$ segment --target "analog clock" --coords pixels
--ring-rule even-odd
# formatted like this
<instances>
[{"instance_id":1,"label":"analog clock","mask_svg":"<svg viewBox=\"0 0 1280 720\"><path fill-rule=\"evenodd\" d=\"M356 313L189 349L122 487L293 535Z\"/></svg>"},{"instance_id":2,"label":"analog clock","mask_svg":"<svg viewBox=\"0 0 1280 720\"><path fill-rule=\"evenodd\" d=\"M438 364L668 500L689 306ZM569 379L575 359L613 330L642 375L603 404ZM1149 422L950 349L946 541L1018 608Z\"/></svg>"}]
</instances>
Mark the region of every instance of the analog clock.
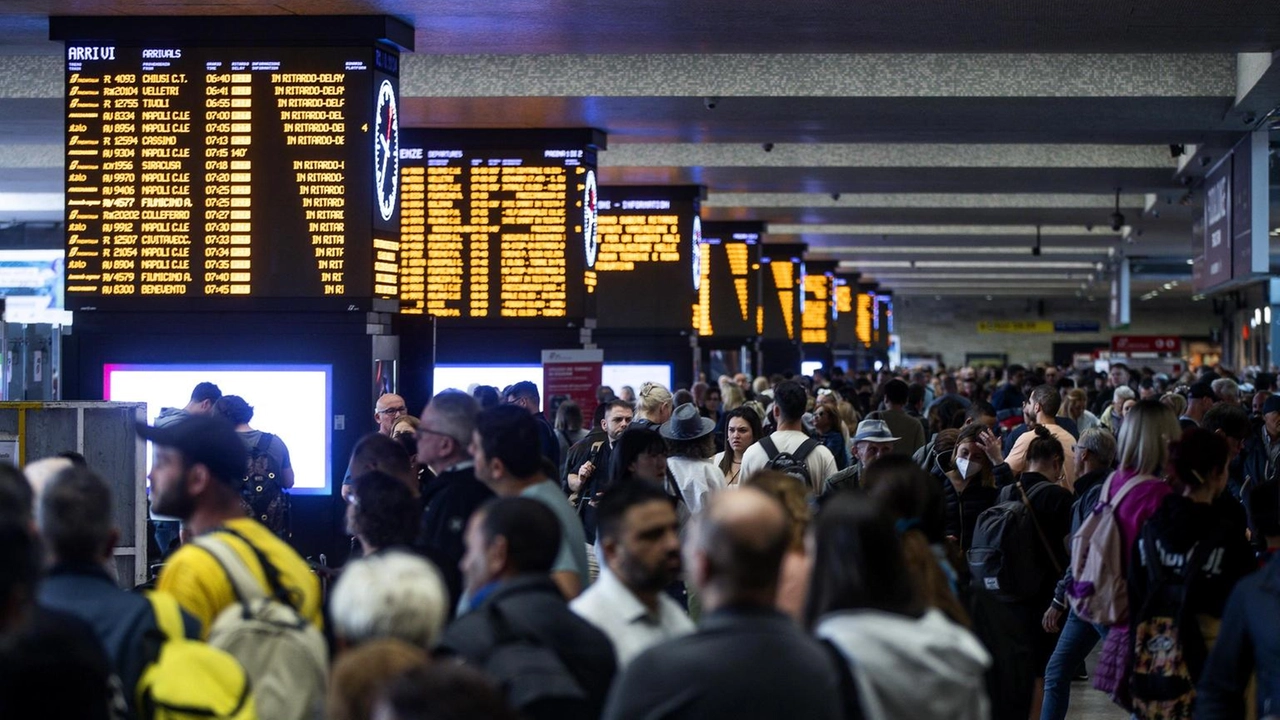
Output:
<instances>
[{"instance_id":1,"label":"analog clock","mask_svg":"<svg viewBox=\"0 0 1280 720\"><path fill-rule=\"evenodd\" d=\"M586 269L593 269L596 262L599 248L597 235L598 227L598 198L596 177L593 170L588 170L586 175L583 202L583 236L586 265Z\"/></svg>"},{"instance_id":2,"label":"analog clock","mask_svg":"<svg viewBox=\"0 0 1280 720\"><path fill-rule=\"evenodd\" d=\"M374 148L374 161L375 193L381 218L385 221L391 220L395 209L397 198L399 161L398 114L395 92L389 80L383 80L379 89L376 104Z\"/></svg>"}]
</instances>

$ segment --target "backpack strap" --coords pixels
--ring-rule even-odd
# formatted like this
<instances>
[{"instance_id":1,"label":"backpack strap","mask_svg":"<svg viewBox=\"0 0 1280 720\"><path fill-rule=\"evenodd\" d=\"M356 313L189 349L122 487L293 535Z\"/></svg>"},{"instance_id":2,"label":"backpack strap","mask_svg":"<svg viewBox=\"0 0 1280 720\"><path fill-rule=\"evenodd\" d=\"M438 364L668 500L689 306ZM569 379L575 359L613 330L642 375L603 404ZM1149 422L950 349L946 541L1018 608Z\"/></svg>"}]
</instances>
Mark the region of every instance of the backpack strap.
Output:
<instances>
[{"instance_id":1,"label":"backpack strap","mask_svg":"<svg viewBox=\"0 0 1280 720\"><path fill-rule=\"evenodd\" d=\"M768 460L771 460L781 453L770 436L767 435L758 442L761 447L766 453Z\"/></svg>"},{"instance_id":2,"label":"backpack strap","mask_svg":"<svg viewBox=\"0 0 1280 720\"><path fill-rule=\"evenodd\" d=\"M1035 511L1030 501L1030 497L1019 480L1015 485L1019 492L1023 503L1026 507L1030 515L1038 536L1046 551L1051 562L1054 566L1057 576L1062 576L1063 570L1050 543L1039 522ZM1045 481L1032 488L1031 494L1035 494L1042 486L1049 486L1049 482Z\"/></svg>"},{"instance_id":3,"label":"backpack strap","mask_svg":"<svg viewBox=\"0 0 1280 720\"><path fill-rule=\"evenodd\" d=\"M185 630L180 607L176 599L166 593L154 592L149 592L145 595L151 606L157 627L167 640L180 640L185 638Z\"/></svg>"},{"instance_id":4,"label":"backpack strap","mask_svg":"<svg viewBox=\"0 0 1280 720\"><path fill-rule=\"evenodd\" d=\"M849 661L841 651L828 639L823 638L818 642L832 659L839 678L842 710L842 717L846 720L863 720L864 716L861 705L859 694Z\"/></svg>"},{"instance_id":5,"label":"backpack strap","mask_svg":"<svg viewBox=\"0 0 1280 720\"><path fill-rule=\"evenodd\" d=\"M275 435L265 432L261 432L259 440L254 450L254 455L266 455L268 450L275 439Z\"/></svg>"},{"instance_id":6,"label":"backpack strap","mask_svg":"<svg viewBox=\"0 0 1280 720\"><path fill-rule=\"evenodd\" d=\"M805 462L809 454L813 452L821 443L817 440L811 437L803 442L792 455L799 461Z\"/></svg>"},{"instance_id":7,"label":"backpack strap","mask_svg":"<svg viewBox=\"0 0 1280 720\"><path fill-rule=\"evenodd\" d=\"M216 529L214 533L224 533L237 538L253 552L267 580L270 590L270 594L259 584L248 566L236 551L228 543L219 540L211 534L196 538L195 544L210 553L223 569L239 602L248 610L248 603L263 598L271 597L300 613L301 601L295 601L291 594L281 583L279 572L258 548L240 533L224 526Z\"/></svg>"}]
</instances>

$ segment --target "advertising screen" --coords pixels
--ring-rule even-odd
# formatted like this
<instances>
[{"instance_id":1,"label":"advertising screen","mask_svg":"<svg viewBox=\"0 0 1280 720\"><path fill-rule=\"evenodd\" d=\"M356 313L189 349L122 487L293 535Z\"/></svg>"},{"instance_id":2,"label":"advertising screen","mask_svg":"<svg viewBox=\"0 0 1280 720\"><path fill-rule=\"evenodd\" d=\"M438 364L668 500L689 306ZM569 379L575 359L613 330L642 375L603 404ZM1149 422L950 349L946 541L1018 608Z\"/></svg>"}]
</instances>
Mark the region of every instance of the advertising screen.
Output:
<instances>
[{"instance_id":1,"label":"advertising screen","mask_svg":"<svg viewBox=\"0 0 1280 720\"><path fill-rule=\"evenodd\" d=\"M547 400L542 391L542 366L535 364L487 365L447 364L435 366L433 370L433 392L437 393L450 388L470 392L476 385L492 385L500 391L506 386L522 381L530 381L537 385L545 405ZM643 382L658 382L671 389L673 370L670 364L649 364L605 363L602 369L602 384L611 387L616 393L624 386L629 386L638 392Z\"/></svg>"},{"instance_id":2,"label":"advertising screen","mask_svg":"<svg viewBox=\"0 0 1280 720\"><path fill-rule=\"evenodd\" d=\"M226 395L239 395L255 410L250 427L279 436L287 447L295 474L295 486L290 492L300 494L328 494L331 490L331 403L332 367L327 365L155 365L109 364L104 367L104 400L147 403L147 421L153 423L163 408L185 406L194 387L201 382L212 382Z\"/></svg>"}]
</instances>

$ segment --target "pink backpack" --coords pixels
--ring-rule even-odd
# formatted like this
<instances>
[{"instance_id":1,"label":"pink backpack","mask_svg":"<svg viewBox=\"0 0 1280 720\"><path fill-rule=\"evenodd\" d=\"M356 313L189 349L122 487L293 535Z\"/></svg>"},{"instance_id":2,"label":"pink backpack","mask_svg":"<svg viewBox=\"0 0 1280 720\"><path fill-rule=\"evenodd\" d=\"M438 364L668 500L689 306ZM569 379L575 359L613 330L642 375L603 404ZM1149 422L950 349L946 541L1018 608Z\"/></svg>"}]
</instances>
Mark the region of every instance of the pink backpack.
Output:
<instances>
[{"instance_id":1,"label":"pink backpack","mask_svg":"<svg viewBox=\"0 0 1280 720\"><path fill-rule=\"evenodd\" d=\"M1107 501L1114 473L1103 484L1098 503L1072 538L1071 549L1071 567L1073 580L1066 593L1072 609L1081 619L1091 623L1112 626L1127 620L1129 607L1127 585L1124 569L1124 559L1128 549L1125 545L1119 521L1115 511L1128 493L1142 483L1159 480L1152 476L1137 476L1129 480L1111 500Z\"/></svg>"}]
</instances>

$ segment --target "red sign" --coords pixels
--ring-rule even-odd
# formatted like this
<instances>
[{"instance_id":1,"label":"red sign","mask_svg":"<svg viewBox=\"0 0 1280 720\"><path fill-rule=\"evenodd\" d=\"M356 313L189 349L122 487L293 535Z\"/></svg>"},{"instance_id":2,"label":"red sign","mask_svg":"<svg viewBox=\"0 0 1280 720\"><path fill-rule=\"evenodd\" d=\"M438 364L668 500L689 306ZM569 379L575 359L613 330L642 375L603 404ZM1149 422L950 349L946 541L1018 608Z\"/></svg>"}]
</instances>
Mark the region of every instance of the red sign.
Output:
<instances>
[{"instance_id":1,"label":"red sign","mask_svg":"<svg viewBox=\"0 0 1280 720\"><path fill-rule=\"evenodd\" d=\"M1111 338L1111 347L1113 352L1122 353L1146 353L1177 354L1181 353L1181 338L1174 336L1120 335L1116 335Z\"/></svg>"},{"instance_id":2,"label":"red sign","mask_svg":"<svg viewBox=\"0 0 1280 720\"><path fill-rule=\"evenodd\" d=\"M549 411L565 399L571 399L581 408L586 425L590 425L596 406L596 392L602 381L603 350L546 350L542 351L544 405ZM554 420L554 412L549 413Z\"/></svg>"}]
</instances>

